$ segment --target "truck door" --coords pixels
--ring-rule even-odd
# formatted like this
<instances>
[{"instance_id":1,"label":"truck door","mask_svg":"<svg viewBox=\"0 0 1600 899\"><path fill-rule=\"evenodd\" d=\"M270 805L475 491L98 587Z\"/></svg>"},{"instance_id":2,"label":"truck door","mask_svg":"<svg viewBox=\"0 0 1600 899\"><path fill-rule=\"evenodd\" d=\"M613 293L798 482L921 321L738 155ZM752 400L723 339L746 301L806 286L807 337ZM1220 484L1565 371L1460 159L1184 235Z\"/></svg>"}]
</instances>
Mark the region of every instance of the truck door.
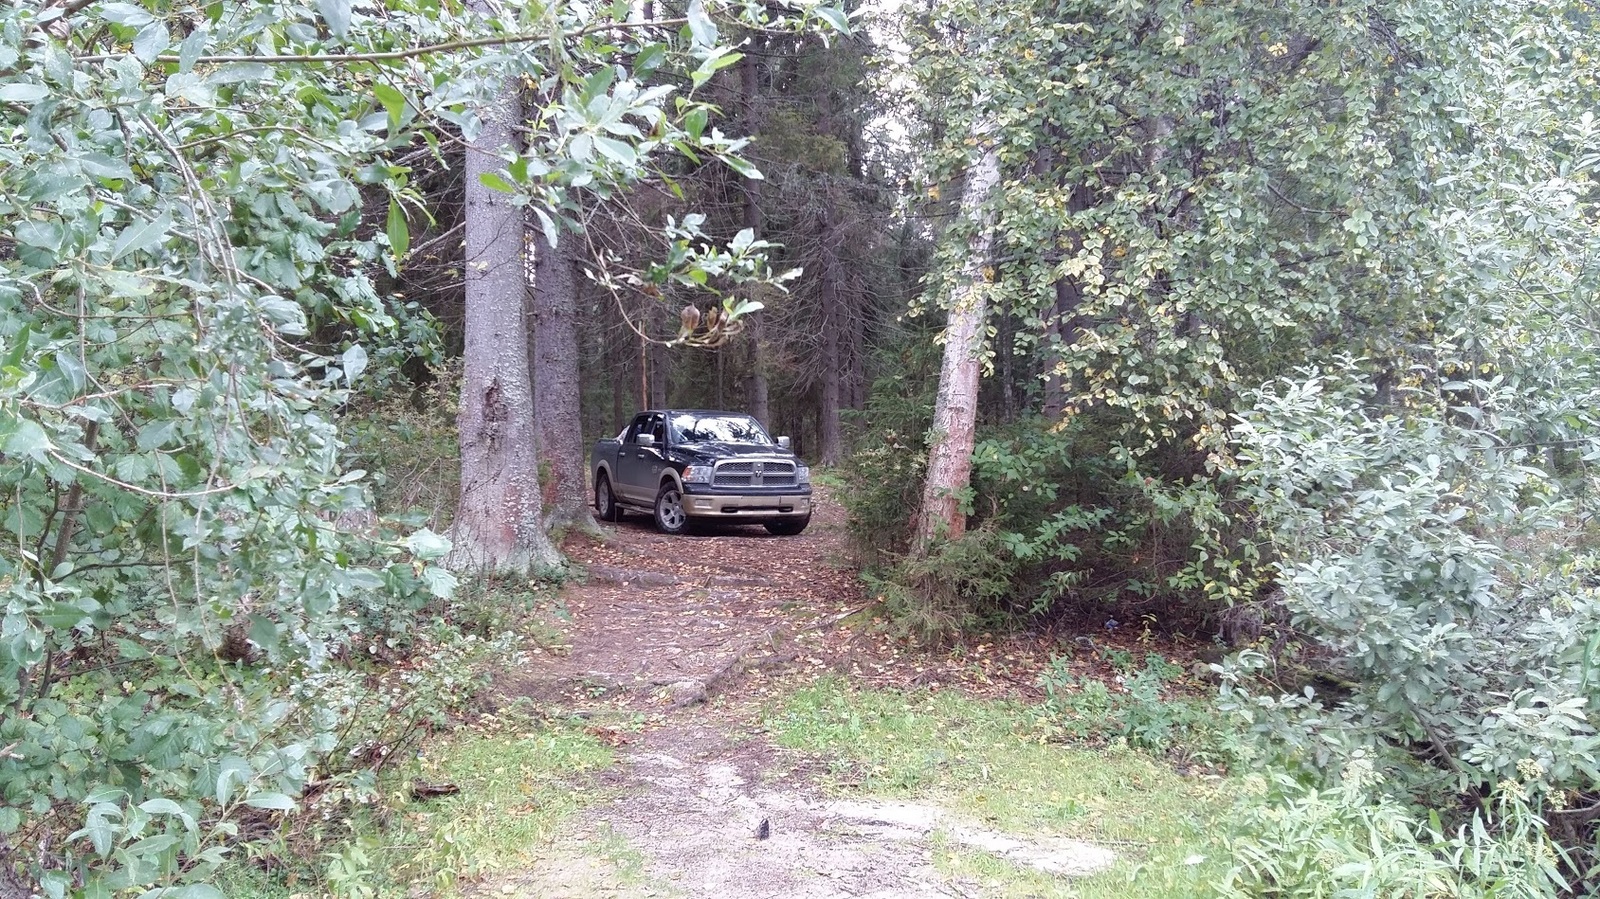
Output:
<instances>
[{"instance_id":1,"label":"truck door","mask_svg":"<svg viewBox=\"0 0 1600 899\"><path fill-rule=\"evenodd\" d=\"M646 504L654 501L656 480L661 465L660 444L649 448L639 445L638 436L650 435L660 440L665 440L664 422L660 413L647 413L638 415L629 429L618 452L618 492L634 503Z\"/></svg>"}]
</instances>

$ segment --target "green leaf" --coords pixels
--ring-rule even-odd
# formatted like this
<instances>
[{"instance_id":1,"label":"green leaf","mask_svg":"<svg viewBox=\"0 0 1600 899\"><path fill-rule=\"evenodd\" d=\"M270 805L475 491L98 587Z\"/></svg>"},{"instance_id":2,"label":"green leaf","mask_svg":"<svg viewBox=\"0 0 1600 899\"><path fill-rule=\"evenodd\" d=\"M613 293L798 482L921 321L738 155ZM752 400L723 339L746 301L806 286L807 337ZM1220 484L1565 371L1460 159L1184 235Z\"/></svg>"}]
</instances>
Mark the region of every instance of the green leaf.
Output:
<instances>
[{"instance_id":1,"label":"green leaf","mask_svg":"<svg viewBox=\"0 0 1600 899\"><path fill-rule=\"evenodd\" d=\"M171 44L170 34L162 21L153 21L140 29L133 42L133 51L136 58L147 64L153 63L159 55L168 49Z\"/></svg>"},{"instance_id":2,"label":"green leaf","mask_svg":"<svg viewBox=\"0 0 1600 899\"><path fill-rule=\"evenodd\" d=\"M42 84L27 82L16 82L0 86L0 101L27 104L35 103L46 98L49 94L48 88Z\"/></svg>"},{"instance_id":3,"label":"green leaf","mask_svg":"<svg viewBox=\"0 0 1600 899\"><path fill-rule=\"evenodd\" d=\"M814 14L826 22L836 30L847 34L851 31L847 13L841 8L829 6L818 6L813 9Z\"/></svg>"},{"instance_id":4,"label":"green leaf","mask_svg":"<svg viewBox=\"0 0 1600 899\"><path fill-rule=\"evenodd\" d=\"M716 44L719 34L717 27L708 16L702 0L691 0L687 12L688 25L695 47L710 47Z\"/></svg>"},{"instance_id":5,"label":"green leaf","mask_svg":"<svg viewBox=\"0 0 1600 899\"><path fill-rule=\"evenodd\" d=\"M704 106L697 106L684 116L684 129L692 139L698 141L708 123L709 112Z\"/></svg>"},{"instance_id":6,"label":"green leaf","mask_svg":"<svg viewBox=\"0 0 1600 899\"><path fill-rule=\"evenodd\" d=\"M96 178L114 180L124 180L132 177L132 172L126 161L101 153L94 153L79 157L79 162L85 173Z\"/></svg>"},{"instance_id":7,"label":"green leaf","mask_svg":"<svg viewBox=\"0 0 1600 899\"><path fill-rule=\"evenodd\" d=\"M586 104L599 97L605 96L609 91L615 77L615 67L607 65L599 68L584 80L583 101Z\"/></svg>"},{"instance_id":8,"label":"green leaf","mask_svg":"<svg viewBox=\"0 0 1600 899\"><path fill-rule=\"evenodd\" d=\"M317 7L319 14L327 26L330 33L336 38L343 39L348 32L351 22L351 5L349 0L317 0Z\"/></svg>"},{"instance_id":9,"label":"green leaf","mask_svg":"<svg viewBox=\"0 0 1600 899\"><path fill-rule=\"evenodd\" d=\"M714 76L716 72L737 62L742 58L742 54L724 49L718 49L705 57L700 65L691 75L692 83L697 87L706 83Z\"/></svg>"},{"instance_id":10,"label":"green leaf","mask_svg":"<svg viewBox=\"0 0 1600 899\"><path fill-rule=\"evenodd\" d=\"M154 21L154 16L146 9L135 4L118 2L101 4L97 10L101 17L110 22L134 28L140 28Z\"/></svg>"},{"instance_id":11,"label":"green leaf","mask_svg":"<svg viewBox=\"0 0 1600 899\"><path fill-rule=\"evenodd\" d=\"M392 197L389 204L386 226L386 233L390 247L396 259L400 259L404 257L409 249L409 229L407 221L399 202Z\"/></svg>"},{"instance_id":12,"label":"green leaf","mask_svg":"<svg viewBox=\"0 0 1600 899\"><path fill-rule=\"evenodd\" d=\"M372 88L376 97L386 110L389 132L393 134L399 131L403 116L407 109L407 101L405 95L397 89L385 83L378 83Z\"/></svg>"},{"instance_id":13,"label":"green leaf","mask_svg":"<svg viewBox=\"0 0 1600 899\"><path fill-rule=\"evenodd\" d=\"M439 566L429 566L424 569L422 576L424 583L431 594L439 599L448 599L453 595L458 583L457 579L453 573Z\"/></svg>"},{"instance_id":14,"label":"green leaf","mask_svg":"<svg viewBox=\"0 0 1600 899\"><path fill-rule=\"evenodd\" d=\"M3 368L18 368L30 344L31 332L30 326L25 324L14 337L11 345L3 359Z\"/></svg>"},{"instance_id":15,"label":"green leaf","mask_svg":"<svg viewBox=\"0 0 1600 899\"><path fill-rule=\"evenodd\" d=\"M20 810L10 807L0 807L0 834L8 835L15 832L20 826L22 818Z\"/></svg>"},{"instance_id":16,"label":"green leaf","mask_svg":"<svg viewBox=\"0 0 1600 899\"><path fill-rule=\"evenodd\" d=\"M128 254L145 250L160 243L171 229L172 221L170 214L164 212L154 220L146 222L142 221L130 225L123 230L114 244L111 253L111 261L114 262Z\"/></svg>"},{"instance_id":17,"label":"green leaf","mask_svg":"<svg viewBox=\"0 0 1600 899\"><path fill-rule=\"evenodd\" d=\"M186 37L180 47L178 69L179 73L187 73L191 71L201 55L203 54L208 36L208 31L203 28L197 28Z\"/></svg>"},{"instance_id":18,"label":"green leaf","mask_svg":"<svg viewBox=\"0 0 1600 899\"><path fill-rule=\"evenodd\" d=\"M253 770L248 761L238 756L229 756L221 761L216 781L215 798L220 805L227 805L234 794L236 788L249 780Z\"/></svg>"},{"instance_id":19,"label":"green leaf","mask_svg":"<svg viewBox=\"0 0 1600 899\"><path fill-rule=\"evenodd\" d=\"M25 456L44 463L46 454L53 446L46 433L40 425L31 419L19 418L16 422L14 429L3 435L3 442L0 442L0 449L8 456Z\"/></svg>"},{"instance_id":20,"label":"green leaf","mask_svg":"<svg viewBox=\"0 0 1600 899\"><path fill-rule=\"evenodd\" d=\"M510 194L514 194L518 191L515 186L497 173L491 172L485 172L479 175L480 182L485 186L498 192Z\"/></svg>"},{"instance_id":21,"label":"green leaf","mask_svg":"<svg viewBox=\"0 0 1600 899\"><path fill-rule=\"evenodd\" d=\"M64 238L63 228L55 221L36 219L25 219L15 225L15 236L17 240L26 245L54 252L60 249Z\"/></svg>"},{"instance_id":22,"label":"green leaf","mask_svg":"<svg viewBox=\"0 0 1600 899\"><path fill-rule=\"evenodd\" d=\"M294 800L285 794L276 792L263 792L251 796L245 800L245 804L251 807L260 809L284 811L293 811L296 807Z\"/></svg>"},{"instance_id":23,"label":"green leaf","mask_svg":"<svg viewBox=\"0 0 1600 899\"><path fill-rule=\"evenodd\" d=\"M165 798L153 798L140 804L139 808L149 814L184 815L184 810L175 801Z\"/></svg>"},{"instance_id":24,"label":"green leaf","mask_svg":"<svg viewBox=\"0 0 1600 899\"><path fill-rule=\"evenodd\" d=\"M555 221L545 209L535 206L533 212L540 222L542 231L550 247L557 247L559 238L559 229Z\"/></svg>"},{"instance_id":25,"label":"green leaf","mask_svg":"<svg viewBox=\"0 0 1600 899\"><path fill-rule=\"evenodd\" d=\"M594 140L595 147L601 154L619 165L630 168L637 163L637 153L632 146L624 142L601 136L596 136Z\"/></svg>"},{"instance_id":26,"label":"green leaf","mask_svg":"<svg viewBox=\"0 0 1600 899\"><path fill-rule=\"evenodd\" d=\"M122 812L118 806L108 803L95 803L90 806L84 827L69 836L68 842L87 837L98 855L103 857L108 856L114 846L117 827L112 823L111 818L120 818Z\"/></svg>"},{"instance_id":27,"label":"green leaf","mask_svg":"<svg viewBox=\"0 0 1600 899\"><path fill-rule=\"evenodd\" d=\"M196 883L168 889L163 891L162 899L226 899L225 894L212 885L201 883Z\"/></svg>"},{"instance_id":28,"label":"green leaf","mask_svg":"<svg viewBox=\"0 0 1600 899\"><path fill-rule=\"evenodd\" d=\"M341 357L342 367L347 383L353 383L367 367L369 359L366 351L360 344L354 344L345 350Z\"/></svg>"},{"instance_id":29,"label":"green leaf","mask_svg":"<svg viewBox=\"0 0 1600 899\"><path fill-rule=\"evenodd\" d=\"M448 554L451 548L451 541L429 529L425 528L412 533L407 537L406 544L408 550L416 559L424 561L434 561L442 558Z\"/></svg>"},{"instance_id":30,"label":"green leaf","mask_svg":"<svg viewBox=\"0 0 1600 899\"><path fill-rule=\"evenodd\" d=\"M666 58L666 44L654 43L643 47L635 58L634 65L634 71L637 76L647 75L659 68Z\"/></svg>"},{"instance_id":31,"label":"green leaf","mask_svg":"<svg viewBox=\"0 0 1600 899\"><path fill-rule=\"evenodd\" d=\"M734 155L727 155L722 157L723 161L737 173L752 180L764 180L764 175L753 164L742 158Z\"/></svg>"}]
</instances>

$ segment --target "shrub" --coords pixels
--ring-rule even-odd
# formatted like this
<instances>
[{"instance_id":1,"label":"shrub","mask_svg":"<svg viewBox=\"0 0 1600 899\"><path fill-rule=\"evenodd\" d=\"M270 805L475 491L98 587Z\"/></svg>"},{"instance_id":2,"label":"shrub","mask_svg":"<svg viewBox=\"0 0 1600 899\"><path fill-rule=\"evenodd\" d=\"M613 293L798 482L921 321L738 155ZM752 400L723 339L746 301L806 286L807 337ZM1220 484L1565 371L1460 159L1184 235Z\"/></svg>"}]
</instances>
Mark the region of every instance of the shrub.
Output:
<instances>
[{"instance_id":1,"label":"shrub","mask_svg":"<svg viewBox=\"0 0 1600 899\"><path fill-rule=\"evenodd\" d=\"M1439 387L1458 404L1439 409L1422 390L1401 416L1377 405L1377 391L1357 374L1341 371L1259 391L1237 430L1245 489L1261 512L1279 556L1280 603L1301 647L1275 659L1247 651L1222 668L1225 704L1297 776L1316 787L1359 756L1376 767L1399 796L1436 808L1448 824L1467 827L1479 796L1505 794L1504 783L1519 783L1536 801L1592 803L1600 788L1599 681L1593 673L1600 621L1600 566L1585 528L1592 501L1581 480L1553 463L1548 444L1596 454L1589 416L1545 382L1468 378ZM1585 817L1552 812L1552 828L1580 875L1592 865L1593 825ZM1492 834L1499 818L1483 815Z\"/></svg>"},{"instance_id":2,"label":"shrub","mask_svg":"<svg viewBox=\"0 0 1600 899\"><path fill-rule=\"evenodd\" d=\"M1249 801L1239 810L1237 827L1227 846L1235 864L1218 891L1226 899L1270 896L1282 899L1319 899L1334 896L1400 899L1555 899L1571 888L1560 872L1561 850L1546 835L1544 824L1519 784L1507 782L1464 824L1448 833L1436 814L1421 813L1379 789L1383 784L1368 761L1358 755L1344 771L1340 784L1326 788L1304 787L1286 778L1275 783L1282 795L1274 802ZM1256 776L1258 792L1267 784Z\"/></svg>"}]
</instances>

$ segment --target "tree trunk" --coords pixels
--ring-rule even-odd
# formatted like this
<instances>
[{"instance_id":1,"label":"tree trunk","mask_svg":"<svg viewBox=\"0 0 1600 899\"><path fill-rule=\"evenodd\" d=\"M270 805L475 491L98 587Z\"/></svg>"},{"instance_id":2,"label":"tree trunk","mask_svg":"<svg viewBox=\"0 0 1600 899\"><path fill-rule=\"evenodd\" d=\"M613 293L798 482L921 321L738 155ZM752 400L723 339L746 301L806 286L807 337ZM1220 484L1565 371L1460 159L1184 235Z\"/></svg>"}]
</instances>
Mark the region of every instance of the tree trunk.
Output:
<instances>
[{"instance_id":1,"label":"tree trunk","mask_svg":"<svg viewBox=\"0 0 1600 899\"><path fill-rule=\"evenodd\" d=\"M542 464L542 494L547 530L575 524L591 524L584 453L580 395L581 387L576 319L577 274L571 239L554 248L541 238L533 246L536 261L532 299L532 320L528 338L531 350L537 456Z\"/></svg>"},{"instance_id":2,"label":"tree trunk","mask_svg":"<svg viewBox=\"0 0 1600 899\"><path fill-rule=\"evenodd\" d=\"M824 198L819 231L820 253L819 289L821 306L822 357L820 361L822 373L819 413L819 464L826 466L836 465L841 458L839 415L843 363L840 350L840 332L844 324L840 299L840 270L837 245L838 232L834 222L834 211L831 198Z\"/></svg>"},{"instance_id":3,"label":"tree trunk","mask_svg":"<svg viewBox=\"0 0 1600 899\"><path fill-rule=\"evenodd\" d=\"M1075 279L1063 278L1053 284L1056 297L1046 326L1047 338L1041 354L1045 368L1042 413L1050 421L1059 420L1065 413L1070 399L1068 391L1071 384L1067 355L1083 325L1078 312L1082 302L1082 290ZM1080 243L1075 237L1070 244L1075 249Z\"/></svg>"},{"instance_id":4,"label":"tree trunk","mask_svg":"<svg viewBox=\"0 0 1600 899\"><path fill-rule=\"evenodd\" d=\"M559 563L560 557L543 529L527 336L525 251L522 211L505 196L482 185L479 175L501 168L500 151L512 142L513 127L522 117L519 82L508 81L494 106L484 111L483 131L466 152L465 294L466 298L464 368L458 422L461 459L461 489L451 534L454 545L448 562L453 569L474 573L522 573Z\"/></svg>"},{"instance_id":5,"label":"tree trunk","mask_svg":"<svg viewBox=\"0 0 1600 899\"><path fill-rule=\"evenodd\" d=\"M961 214L972 230L959 282L950 298L942 364L935 408L927 475L913 541L913 553L919 557L926 557L938 539L955 540L964 534L966 522L959 495L968 486L974 442L981 353L986 326L989 267L993 237L993 219L988 200L999 180L998 152L992 146L983 152L969 175L961 204ZM984 131L980 128L974 134L982 141Z\"/></svg>"},{"instance_id":6,"label":"tree trunk","mask_svg":"<svg viewBox=\"0 0 1600 899\"><path fill-rule=\"evenodd\" d=\"M673 348L657 343L652 343L648 349L650 408L663 409L669 405L671 396L670 383L673 365ZM652 310L652 316L658 316L663 313L659 310Z\"/></svg>"}]
</instances>

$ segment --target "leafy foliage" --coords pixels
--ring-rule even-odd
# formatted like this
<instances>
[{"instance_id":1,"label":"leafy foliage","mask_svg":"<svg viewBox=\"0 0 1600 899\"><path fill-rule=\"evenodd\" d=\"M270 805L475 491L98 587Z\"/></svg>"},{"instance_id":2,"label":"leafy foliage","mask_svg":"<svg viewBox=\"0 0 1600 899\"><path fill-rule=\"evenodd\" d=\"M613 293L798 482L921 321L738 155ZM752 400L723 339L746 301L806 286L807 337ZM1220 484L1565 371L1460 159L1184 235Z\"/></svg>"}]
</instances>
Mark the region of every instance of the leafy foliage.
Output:
<instances>
[{"instance_id":1,"label":"leafy foliage","mask_svg":"<svg viewBox=\"0 0 1600 899\"><path fill-rule=\"evenodd\" d=\"M1151 652L1137 669L1129 663L1115 686L1097 678L1074 675L1063 658L1057 657L1039 680L1046 697L1042 711L1050 724L1064 740L1101 746L1118 741L1135 748L1190 763L1225 767L1237 760L1239 737L1222 726L1210 701L1191 696L1172 695L1171 681L1183 670Z\"/></svg>"},{"instance_id":2,"label":"leafy foliage","mask_svg":"<svg viewBox=\"0 0 1600 899\"><path fill-rule=\"evenodd\" d=\"M552 6L548 20L483 19L451 7L400 0L375 6L320 0L315 3L15 3L0 12L0 211L13 225L0 240L0 513L6 536L0 555L0 837L49 895L167 887L175 897L216 895L207 882L237 839L257 839L300 808L301 789L347 773L347 748L403 738L387 729L412 717L364 718L354 708L376 709L356 661L387 654L423 607L449 594L455 579L435 565L449 545L427 529L403 535L372 527L363 470L347 468L336 413L362 384L386 384L401 359L430 344L427 317L381 294L409 244L407 172L394 153L476 131L475 107L513 70L543 80L545 140L533 154L506 160L506 184L550 214L567 207L567 191L604 190L662 144L732 159L738 143L718 132L692 133L701 104L637 85L624 66L681 65L696 86L730 58L705 5L693 3L683 30L626 25L626 10ZM687 228L669 237L676 255L658 277L697 280L690 270L759 268L752 246L721 254ZM430 680L448 695L469 684Z\"/></svg>"},{"instance_id":3,"label":"leafy foliage","mask_svg":"<svg viewBox=\"0 0 1600 899\"><path fill-rule=\"evenodd\" d=\"M1235 864L1217 892L1228 899L1265 895L1304 898L1338 895L1401 897L1516 897L1526 899L1563 895L1570 886L1560 870L1561 850L1545 835L1543 823L1516 782L1507 784L1497 793L1493 815L1472 815L1470 823L1448 832L1436 816L1423 816L1385 792L1358 758L1345 770L1342 784L1324 789L1305 788L1292 782L1277 785L1289 794L1281 806L1247 805L1237 834L1228 846ZM1258 788L1267 784L1257 777Z\"/></svg>"}]
</instances>

